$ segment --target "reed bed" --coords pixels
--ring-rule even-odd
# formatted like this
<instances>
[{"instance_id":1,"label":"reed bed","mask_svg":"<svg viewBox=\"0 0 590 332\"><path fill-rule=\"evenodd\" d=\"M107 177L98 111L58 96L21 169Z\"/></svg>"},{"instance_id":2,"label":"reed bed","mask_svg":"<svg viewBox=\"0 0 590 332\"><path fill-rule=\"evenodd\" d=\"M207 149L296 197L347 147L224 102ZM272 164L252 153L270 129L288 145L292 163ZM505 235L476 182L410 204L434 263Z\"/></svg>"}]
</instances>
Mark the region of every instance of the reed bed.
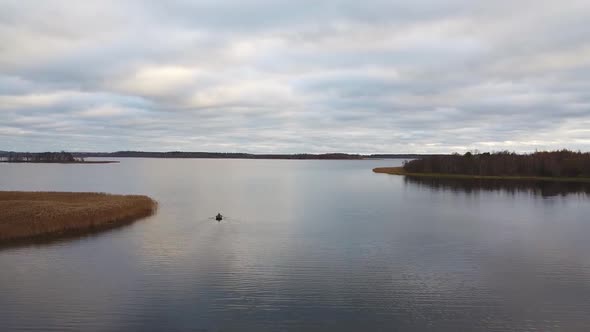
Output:
<instances>
[{"instance_id":1,"label":"reed bed","mask_svg":"<svg viewBox=\"0 0 590 332\"><path fill-rule=\"evenodd\" d=\"M151 215L157 210L157 203L147 196L135 195L114 195L102 193L41 192L28 192L0 191L0 242L33 238L48 237L89 232L109 228L128 223Z\"/></svg>"}]
</instances>

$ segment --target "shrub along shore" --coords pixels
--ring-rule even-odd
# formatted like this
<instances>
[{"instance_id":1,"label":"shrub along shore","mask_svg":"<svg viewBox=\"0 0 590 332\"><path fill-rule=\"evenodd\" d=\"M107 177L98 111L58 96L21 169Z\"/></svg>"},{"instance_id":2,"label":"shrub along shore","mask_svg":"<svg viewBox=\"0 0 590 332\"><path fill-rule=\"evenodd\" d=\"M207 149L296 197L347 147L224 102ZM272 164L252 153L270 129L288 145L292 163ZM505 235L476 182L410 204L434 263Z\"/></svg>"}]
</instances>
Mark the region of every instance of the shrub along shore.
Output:
<instances>
[{"instance_id":1,"label":"shrub along shore","mask_svg":"<svg viewBox=\"0 0 590 332\"><path fill-rule=\"evenodd\" d=\"M42 239L88 233L121 225L152 215L157 210L157 203L147 196L135 195L115 195L100 193L44 192L34 192L0 191L0 243L24 240Z\"/></svg>"}]
</instances>

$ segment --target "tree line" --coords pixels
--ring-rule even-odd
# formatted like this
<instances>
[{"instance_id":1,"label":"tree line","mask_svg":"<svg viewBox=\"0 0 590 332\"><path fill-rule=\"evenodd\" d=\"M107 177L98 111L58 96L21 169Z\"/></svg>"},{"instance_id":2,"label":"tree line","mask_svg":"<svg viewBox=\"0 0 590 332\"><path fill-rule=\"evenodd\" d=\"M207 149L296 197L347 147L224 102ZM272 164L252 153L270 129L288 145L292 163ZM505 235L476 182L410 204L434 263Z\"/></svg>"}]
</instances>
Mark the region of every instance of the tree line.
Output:
<instances>
[{"instance_id":1,"label":"tree line","mask_svg":"<svg viewBox=\"0 0 590 332\"><path fill-rule=\"evenodd\" d=\"M6 162L48 162L63 163L80 162L84 159L76 159L72 153L61 151L63 152L54 152L32 153L11 152L7 153L6 158Z\"/></svg>"},{"instance_id":2,"label":"tree line","mask_svg":"<svg viewBox=\"0 0 590 332\"><path fill-rule=\"evenodd\" d=\"M430 156L405 162L403 166L406 172L415 173L433 173L456 174L487 176L531 176L554 177L590 177L590 153L575 152L566 149L559 151L550 151L536 152L529 154L520 154L506 151L491 153L474 153L468 152L462 155L458 154Z\"/></svg>"},{"instance_id":3,"label":"tree line","mask_svg":"<svg viewBox=\"0 0 590 332\"><path fill-rule=\"evenodd\" d=\"M77 153L76 156L95 157L107 157L122 158L126 157L145 158L201 158L224 159L315 159L338 160L354 160L367 158L364 156L356 154L337 153L315 154L260 154L238 153L210 152L184 152L180 151L162 152L132 151L117 151L119 152L105 153Z\"/></svg>"}]
</instances>

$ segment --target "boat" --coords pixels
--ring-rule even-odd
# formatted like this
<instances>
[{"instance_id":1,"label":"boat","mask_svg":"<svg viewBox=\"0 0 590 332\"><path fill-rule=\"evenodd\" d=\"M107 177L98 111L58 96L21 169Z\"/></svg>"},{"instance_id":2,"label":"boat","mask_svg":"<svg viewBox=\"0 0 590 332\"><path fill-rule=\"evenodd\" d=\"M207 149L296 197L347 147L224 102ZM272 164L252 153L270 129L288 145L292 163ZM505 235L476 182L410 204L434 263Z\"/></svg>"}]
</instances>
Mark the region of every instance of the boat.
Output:
<instances>
[{"instance_id":1,"label":"boat","mask_svg":"<svg viewBox=\"0 0 590 332\"><path fill-rule=\"evenodd\" d=\"M223 218L223 216L219 213L218 213L215 218L217 221L221 221Z\"/></svg>"}]
</instances>

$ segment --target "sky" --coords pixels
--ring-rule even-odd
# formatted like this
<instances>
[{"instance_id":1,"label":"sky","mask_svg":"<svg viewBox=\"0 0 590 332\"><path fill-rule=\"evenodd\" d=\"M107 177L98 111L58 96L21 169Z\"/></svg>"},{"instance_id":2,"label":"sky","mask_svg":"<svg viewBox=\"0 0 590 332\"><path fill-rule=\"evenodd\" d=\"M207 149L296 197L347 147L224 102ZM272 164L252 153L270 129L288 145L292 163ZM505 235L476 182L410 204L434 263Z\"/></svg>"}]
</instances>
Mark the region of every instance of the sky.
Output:
<instances>
[{"instance_id":1,"label":"sky","mask_svg":"<svg viewBox=\"0 0 590 332\"><path fill-rule=\"evenodd\" d=\"M0 150L29 151L108 151L131 150L160 151L205 151L267 153L438 153L507 150L521 152L565 148L589 151L590 143L590 0L507 0L485 1L461 0L344 0L340 1L298 0L134 1L0 0Z\"/></svg>"}]
</instances>

